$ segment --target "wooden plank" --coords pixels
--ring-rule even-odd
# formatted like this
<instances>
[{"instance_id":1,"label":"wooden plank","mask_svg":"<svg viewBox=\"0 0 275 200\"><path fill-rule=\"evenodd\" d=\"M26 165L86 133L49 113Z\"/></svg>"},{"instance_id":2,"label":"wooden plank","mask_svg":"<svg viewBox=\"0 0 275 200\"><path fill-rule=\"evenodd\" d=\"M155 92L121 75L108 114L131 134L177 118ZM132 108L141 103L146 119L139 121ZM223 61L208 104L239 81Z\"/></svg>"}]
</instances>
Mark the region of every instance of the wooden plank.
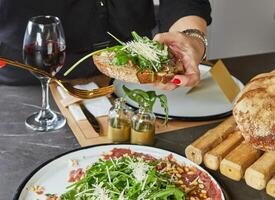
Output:
<instances>
[{"instance_id":1,"label":"wooden plank","mask_svg":"<svg viewBox=\"0 0 275 200\"><path fill-rule=\"evenodd\" d=\"M62 99L61 98L60 102L63 107L67 107L72 104L76 103L82 100L82 99L71 96L66 97L68 98Z\"/></svg>"},{"instance_id":2,"label":"wooden plank","mask_svg":"<svg viewBox=\"0 0 275 200\"><path fill-rule=\"evenodd\" d=\"M267 183L275 173L275 152L266 152L252 165L246 170L245 175L245 180L247 184L248 185L254 188L254 189L261 190L265 188Z\"/></svg>"},{"instance_id":3,"label":"wooden plank","mask_svg":"<svg viewBox=\"0 0 275 200\"><path fill-rule=\"evenodd\" d=\"M236 131L231 134L222 142L211 150L205 154L204 158L204 162L205 166L213 170L217 170L218 169L223 158L240 144L243 140L243 138L240 132L241 131Z\"/></svg>"},{"instance_id":4,"label":"wooden plank","mask_svg":"<svg viewBox=\"0 0 275 200\"><path fill-rule=\"evenodd\" d=\"M241 180L244 174L246 169L252 164L261 156L262 152L253 148L250 144L243 142L231 152L221 161L220 168L220 172L227 177L237 181Z\"/></svg>"},{"instance_id":5,"label":"wooden plank","mask_svg":"<svg viewBox=\"0 0 275 200\"><path fill-rule=\"evenodd\" d=\"M266 191L267 193L268 194L273 197L275 198L275 175L274 175L271 180L267 183Z\"/></svg>"},{"instance_id":6,"label":"wooden plank","mask_svg":"<svg viewBox=\"0 0 275 200\"><path fill-rule=\"evenodd\" d=\"M86 140L88 139L86 138L93 138L98 137L98 135L94 130L87 120L80 121L80 123L74 119L69 110L65 107L64 108L60 102L61 98L62 99L57 90L55 84L51 84L50 87L52 94L53 97L62 114L66 117L67 121L67 123L71 129L73 133L80 133L78 134L74 134L78 141L81 146L85 146L89 145ZM83 125L84 123L84 127Z\"/></svg>"},{"instance_id":7,"label":"wooden plank","mask_svg":"<svg viewBox=\"0 0 275 200\"><path fill-rule=\"evenodd\" d=\"M189 159L198 164L201 164L203 160L205 153L216 146L221 142L231 133L236 129L236 123L233 117L234 116L231 116L223 122L216 127L208 131L202 136L196 140L190 145L185 149L185 153L188 159Z\"/></svg>"}]
</instances>

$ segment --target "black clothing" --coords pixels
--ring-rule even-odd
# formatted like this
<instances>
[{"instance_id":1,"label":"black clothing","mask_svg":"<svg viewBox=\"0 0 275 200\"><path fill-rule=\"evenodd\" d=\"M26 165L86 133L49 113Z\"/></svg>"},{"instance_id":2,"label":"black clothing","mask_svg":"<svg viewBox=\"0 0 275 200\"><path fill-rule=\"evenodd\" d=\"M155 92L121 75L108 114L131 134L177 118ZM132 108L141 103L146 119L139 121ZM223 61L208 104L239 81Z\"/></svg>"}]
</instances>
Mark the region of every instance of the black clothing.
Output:
<instances>
[{"instance_id":1,"label":"black clothing","mask_svg":"<svg viewBox=\"0 0 275 200\"><path fill-rule=\"evenodd\" d=\"M52 15L60 18L65 32L67 57L63 71L65 71L69 66L87 53L111 44L111 38L105 33L108 31L112 33L122 40L126 40L130 39L130 33L133 29L141 35L146 35L151 37L151 32L156 24L153 1L149 0L39 0L0 0L0 56L21 60L21 52L25 29L29 18L39 15ZM202 16L210 25L211 21L210 13L211 9L208 0L160 0L159 15L159 28L160 32L165 32L178 19L184 16L191 15ZM17 69L10 73L10 67L0 69L0 83L15 84L17 78L19 85L21 82L25 85L28 81L32 84L31 80L33 77L28 75ZM74 78L78 76L90 76L93 72L91 62L87 62L71 73L70 78Z\"/></svg>"}]
</instances>

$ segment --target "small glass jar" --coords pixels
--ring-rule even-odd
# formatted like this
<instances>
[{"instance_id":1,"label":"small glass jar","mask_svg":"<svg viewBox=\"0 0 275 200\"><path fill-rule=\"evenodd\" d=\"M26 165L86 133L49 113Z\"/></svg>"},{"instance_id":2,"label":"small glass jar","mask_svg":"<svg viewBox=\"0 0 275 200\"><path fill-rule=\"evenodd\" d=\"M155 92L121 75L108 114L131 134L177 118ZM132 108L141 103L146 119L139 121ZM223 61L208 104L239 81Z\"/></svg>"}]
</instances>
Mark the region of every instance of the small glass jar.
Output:
<instances>
[{"instance_id":1,"label":"small glass jar","mask_svg":"<svg viewBox=\"0 0 275 200\"><path fill-rule=\"evenodd\" d=\"M130 137L131 125L131 118L133 113L132 109L125 104L125 99L121 97L116 99L115 102L114 106L110 109L108 117L108 139L109 139L113 142L117 143L118 142L125 142L129 141Z\"/></svg>"},{"instance_id":2,"label":"small glass jar","mask_svg":"<svg viewBox=\"0 0 275 200\"><path fill-rule=\"evenodd\" d=\"M133 144L152 145L154 144L155 138L154 139L155 133L155 122L156 118L154 114L150 109L148 105L144 105L139 108L139 109L132 118L131 129L131 143Z\"/></svg>"}]
</instances>

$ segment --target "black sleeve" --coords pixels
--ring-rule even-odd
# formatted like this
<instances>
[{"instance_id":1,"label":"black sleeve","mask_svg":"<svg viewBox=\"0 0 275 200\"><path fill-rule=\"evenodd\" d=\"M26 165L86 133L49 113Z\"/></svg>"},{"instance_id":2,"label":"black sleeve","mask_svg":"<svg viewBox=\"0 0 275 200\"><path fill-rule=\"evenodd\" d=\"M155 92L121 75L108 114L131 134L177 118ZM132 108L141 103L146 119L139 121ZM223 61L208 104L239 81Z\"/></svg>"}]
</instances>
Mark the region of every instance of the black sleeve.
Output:
<instances>
[{"instance_id":1,"label":"black sleeve","mask_svg":"<svg viewBox=\"0 0 275 200\"><path fill-rule=\"evenodd\" d=\"M182 17L192 15L199 16L205 19L208 25L211 23L212 19L210 13L211 15L211 8L210 4L208 0L160 0L159 15L160 30L161 32L165 32L169 30L169 29L173 24L175 22Z\"/></svg>"}]
</instances>

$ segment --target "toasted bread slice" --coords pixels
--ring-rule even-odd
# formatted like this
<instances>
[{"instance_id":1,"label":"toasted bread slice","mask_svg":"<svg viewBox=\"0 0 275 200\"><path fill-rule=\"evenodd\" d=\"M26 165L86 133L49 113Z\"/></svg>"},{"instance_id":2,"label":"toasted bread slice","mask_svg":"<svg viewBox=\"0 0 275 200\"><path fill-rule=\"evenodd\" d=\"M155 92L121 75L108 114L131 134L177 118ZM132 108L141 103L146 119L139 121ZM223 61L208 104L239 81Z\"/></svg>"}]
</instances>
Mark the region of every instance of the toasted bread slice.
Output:
<instances>
[{"instance_id":1,"label":"toasted bread slice","mask_svg":"<svg viewBox=\"0 0 275 200\"><path fill-rule=\"evenodd\" d=\"M148 70L142 71L138 71L138 70L137 66L133 65L130 63L126 65L115 65L111 64L112 54L112 52L101 52L101 53L93 55L93 59L94 63L101 72L106 75L112 78L124 81L126 82L139 83L145 84L146 83L158 83L156 82L166 83L172 80L176 73L177 74L183 74L184 72L183 67L178 63L174 65L176 66L165 66L166 70L165 70L161 72L152 72Z\"/></svg>"},{"instance_id":2,"label":"toasted bread slice","mask_svg":"<svg viewBox=\"0 0 275 200\"><path fill-rule=\"evenodd\" d=\"M107 76L115 79L122 80L128 82L139 83L139 81L136 75L137 71L135 67L134 66L126 65L122 65L120 66L116 65L112 65L110 60L110 56L108 52L102 52L102 53L94 55L93 54L93 59L94 63L100 72L101 72Z\"/></svg>"}]
</instances>

